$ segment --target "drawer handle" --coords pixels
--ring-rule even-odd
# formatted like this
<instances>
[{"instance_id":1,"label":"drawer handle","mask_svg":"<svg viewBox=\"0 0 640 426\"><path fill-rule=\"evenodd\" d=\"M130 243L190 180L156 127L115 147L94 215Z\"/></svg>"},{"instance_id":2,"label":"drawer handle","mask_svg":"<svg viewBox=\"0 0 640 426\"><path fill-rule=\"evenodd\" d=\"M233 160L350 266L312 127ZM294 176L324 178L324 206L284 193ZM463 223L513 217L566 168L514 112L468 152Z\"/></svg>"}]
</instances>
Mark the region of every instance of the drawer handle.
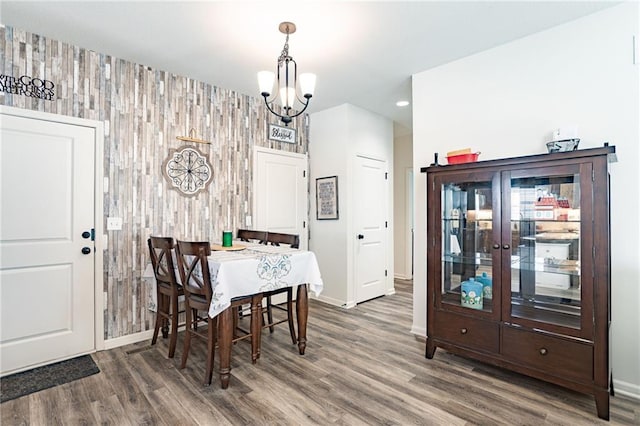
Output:
<instances>
[{"instance_id":1,"label":"drawer handle","mask_svg":"<svg viewBox=\"0 0 640 426\"><path fill-rule=\"evenodd\" d=\"M503 247L503 249L508 250L510 249L510 245L508 244L504 244Z\"/></svg>"},{"instance_id":2,"label":"drawer handle","mask_svg":"<svg viewBox=\"0 0 640 426\"><path fill-rule=\"evenodd\" d=\"M493 247L495 249L499 249L500 247L500 245L498 244L494 244Z\"/></svg>"},{"instance_id":3,"label":"drawer handle","mask_svg":"<svg viewBox=\"0 0 640 426\"><path fill-rule=\"evenodd\" d=\"M548 354L548 350L545 348L541 348L539 351L540 355L544 355L543 356Z\"/></svg>"},{"instance_id":4,"label":"drawer handle","mask_svg":"<svg viewBox=\"0 0 640 426\"><path fill-rule=\"evenodd\" d=\"M467 334L467 330L468 332L467 328L462 328L460 331L461 334Z\"/></svg>"}]
</instances>

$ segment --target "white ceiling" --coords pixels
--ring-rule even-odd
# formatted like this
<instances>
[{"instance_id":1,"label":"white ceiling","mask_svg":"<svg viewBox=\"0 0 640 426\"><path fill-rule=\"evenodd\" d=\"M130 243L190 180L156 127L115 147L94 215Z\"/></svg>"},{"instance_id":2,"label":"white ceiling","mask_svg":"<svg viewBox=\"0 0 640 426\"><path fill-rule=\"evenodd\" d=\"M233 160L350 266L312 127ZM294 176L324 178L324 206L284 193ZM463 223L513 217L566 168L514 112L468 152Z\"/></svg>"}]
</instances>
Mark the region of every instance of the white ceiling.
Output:
<instances>
[{"instance_id":1,"label":"white ceiling","mask_svg":"<svg viewBox=\"0 0 640 426\"><path fill-rule=\"evenodd\" d=\"M284 20L297 24L297 32L290 37L290 53L296 61L300 72L317 73L317 88L308 111L314 112L347 102L395 120L397 131L408 132L412 126L411 106L400 108L395 106L397 100L411 100L411 75L422 71L578 18L616 4L610 1L549 1L476 1L472 2L444 1L255 1L115 1L107 2L13 1L1 0L0 5L0 20L3 24L158 69L167 71L253 96L258 96L256 72L265 69L273 70L284 43L284 35L278 31L278 24Z\"/></svg>"}]
</instances>

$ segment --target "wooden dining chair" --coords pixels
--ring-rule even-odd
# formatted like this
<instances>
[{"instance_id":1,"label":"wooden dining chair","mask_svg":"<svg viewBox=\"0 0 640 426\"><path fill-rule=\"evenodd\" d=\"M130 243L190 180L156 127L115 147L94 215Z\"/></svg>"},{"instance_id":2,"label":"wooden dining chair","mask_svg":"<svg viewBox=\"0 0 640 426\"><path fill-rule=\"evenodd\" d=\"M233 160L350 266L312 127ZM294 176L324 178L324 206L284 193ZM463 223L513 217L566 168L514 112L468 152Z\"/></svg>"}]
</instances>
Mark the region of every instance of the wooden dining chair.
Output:
<instances>
[{"instance_id":1,"label":"wooden dining chair","mask_svg":"<svg viewBox=\"0 0 640 426\"><path fill-rule=\"evenodd\" d=\"M179 325L184 325L184 323L179 324L179 314L185 311L179 311L179 297L184 294L182 287L177 281L175 264L174 264L172 252L175 246L174 238L169 237L156 237L152 236L148 238L148 245L156 283L157 304L155 326L151 344L156 345L159 330L162 329L162 334L164 338L170 336L168 358L174 357L177 340L177 330ZM168 323L171 327L169 333Z\"/></svg>"},{"instance_id":2,"label":"wooden dining chair","mask_svg":"<svg viewBox=\"0 0 640 426\"><path fill-rule=\"evenodd\" d=\"M237 238L242 241L247 242L255 242L261 244L267 244L267 232L265 231L254 230L244 229L238 229L237 234Z\"/></svg>"},{"instance_id":3,"label":"wooden dining chair","mask_svg":"<svg viewBox=\"0 0 640 426\"><path fill-rule=\"evenodd\" d=\"M262 311L267 314L267 321L263 321L263 327L269 327L270 333L273 333L275 325L286 322L288 323L291 338L293 345L297 343L293 314L293 291L292 287L286 287L274 290L265 293L266 303ZM283 244L298 249L300 244L300 239L298 234L291 234L267 232L266 240L268 244L276 246ZM286 292L286 305L285 307L272 303L272 296ZM273 316L273 309L278 309L286 312L286 318L274 321Z\"/></svg>"},{"instance_id":4,"label":"wooden dining chair","mask_svg":"<svg viewBox=\"0 0 640 426\"><path fill-rule=\"evenodd\" d=\"M184 289L186 306L186 329L181 364L181 368L185 368L190 348L191 340L193 336L202 338L207 341L207 361L204 385L210 385L212 380L215 351L218 333L217 317L211 318L208 313L212 297L212 286L208 263L208 257L211 253L210 242L193 242L177 241L176 250L181 280ZM252 362L256 363L260 349L260 343L259 334L249 332L241 336L234 337L233 342L251 337ZM252 296L233 298L229 309L236 310L244 304L251 304ZM260 324L255 325L255 321L260 321L260 315L251 315L251 330L261 329ZM207 323L207 329L203 331L197 327L198 323ZM256 306L252 306L252 311L259 308Z\"/></svg>"}]
</instances>

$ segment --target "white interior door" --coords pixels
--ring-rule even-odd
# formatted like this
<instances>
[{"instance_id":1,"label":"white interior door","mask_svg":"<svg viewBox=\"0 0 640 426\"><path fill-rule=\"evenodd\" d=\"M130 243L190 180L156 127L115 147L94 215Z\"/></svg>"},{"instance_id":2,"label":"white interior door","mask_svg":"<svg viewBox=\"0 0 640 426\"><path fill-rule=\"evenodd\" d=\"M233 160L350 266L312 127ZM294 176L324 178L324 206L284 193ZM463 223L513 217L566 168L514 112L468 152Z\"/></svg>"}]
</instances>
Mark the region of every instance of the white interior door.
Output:
<instances>
[{"instance_id":1,"label":"white interior door","mask_svg":"<svg viewBox=\"0 0 640 426\"><path fill-rule=\"evenodd\" d=\"M91 233L94 223L95 128L16 116L3 113L0 119L0 376L95 350L94 281L95 258L93 240L83 237L83 231ZM90 251L83 255L84 246Z\"/></svg>"},{"instance_id":2,"label":"white interior door","mask_svg":"<svg viewBox=\"0 0 640 426\"><path fill-rule=\"evenodd\" d=\"M387 278L388 222L389 218L388 205L388 188L386 176L386 162L360 156L356 156L354 171L354 185L353 189L354 199L354 228L356 232L356 304L386 294Z\"/></svg>"},{"instance_id":3,"label":"white interior door","mask_svg":"<svg viewBox=\"0 0 640 426\"><path fill-rule=\"evenodd\" d=\"M300 235L300 249L307 249L308 235L307 236L308 212L307 157L304 155L261 148L256 148L254 182L254 212L253 229L285 233L296 234Z\"/></svg>"}]
</instances>

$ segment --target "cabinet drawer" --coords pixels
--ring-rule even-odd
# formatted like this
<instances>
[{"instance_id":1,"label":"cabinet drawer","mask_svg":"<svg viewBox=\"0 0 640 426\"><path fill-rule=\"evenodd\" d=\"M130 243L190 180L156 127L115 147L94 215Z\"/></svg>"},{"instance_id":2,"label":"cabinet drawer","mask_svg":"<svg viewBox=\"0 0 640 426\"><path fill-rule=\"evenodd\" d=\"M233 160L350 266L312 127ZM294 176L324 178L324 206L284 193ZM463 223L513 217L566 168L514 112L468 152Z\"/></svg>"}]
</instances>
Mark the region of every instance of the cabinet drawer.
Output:
<instances>
[{"instance_id":1,"label":"cabinet drawer","mask_svg":"<svg viewBox=\"0 0 640 426\"><path fill-rule=\"evenodd\" d=\"M435 338L446 340L461 346L497 353L499 349L499 324L460 315L453 314L441 311L435 315L435 330L436 334Z\"/></svg>"},{"instance_id":2,"label":"cabinet drawer","mask_svg":"<svg viewBox=\"0 0 640 426\"><path fill-rule=\"evenodd\" d=\"M593 380L593 352L592 345L584 343L570 341L529 331L515 329L510 327L503 327L502 355L509 359L558 376L584 380Z\"/></svg>"}]
</instances>

